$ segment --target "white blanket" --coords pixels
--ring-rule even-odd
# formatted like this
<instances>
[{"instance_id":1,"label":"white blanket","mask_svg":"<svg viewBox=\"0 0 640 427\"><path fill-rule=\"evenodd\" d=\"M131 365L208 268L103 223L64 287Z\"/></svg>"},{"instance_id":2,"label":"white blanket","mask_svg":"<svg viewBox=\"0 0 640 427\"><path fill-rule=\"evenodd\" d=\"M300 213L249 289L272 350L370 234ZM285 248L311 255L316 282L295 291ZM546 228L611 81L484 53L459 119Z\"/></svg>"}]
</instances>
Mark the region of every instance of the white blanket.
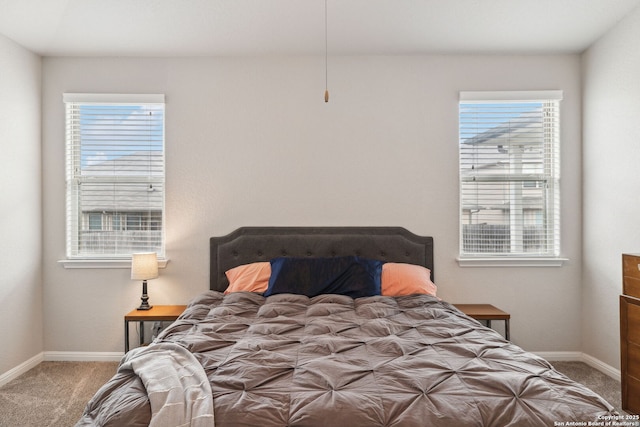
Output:
<instances>
[{"instance_id":1,"label":"white blanket","mask_svg":"<svg viewBox=\"0 0 640 427\"><path fill-rule=\"evenodd\" d=\"M146 347L139 347L127 353L120 366L120 370L131 370L140 377L146 389L150 402L152 415L150 427L214 427L213 399L209 381L201 365L189 351L177 344L166 342L158 342Z\"/></svg>"}]
</instances>

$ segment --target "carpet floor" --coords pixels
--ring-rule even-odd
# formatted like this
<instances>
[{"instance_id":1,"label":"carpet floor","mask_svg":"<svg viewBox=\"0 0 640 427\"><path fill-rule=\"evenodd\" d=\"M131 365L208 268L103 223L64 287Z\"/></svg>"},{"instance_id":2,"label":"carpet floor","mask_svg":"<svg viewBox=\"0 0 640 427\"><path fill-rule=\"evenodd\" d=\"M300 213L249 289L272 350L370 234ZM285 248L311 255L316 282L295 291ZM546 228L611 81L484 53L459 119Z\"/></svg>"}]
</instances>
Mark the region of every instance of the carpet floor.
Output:
<instances>
[{"instance_id":1,"label":"carpet floor","mask_svg":"<svg viewBox=\"0 0 640 427\"><path fill-rule=\"evenodd\" d=\"M87 402L94 394L117 370L117 362L43 362L34 368L0 388L0 427L73 427L80 417ZM621 405L620 383L606 375L582 362L553 362L555 368L570 378L583 384L606 399L622 414Z\"/></svg>"},{"instance_id":2,"label":"carpet floor","mask_svg":"<svg viewBox=\"0 0 640 427\"><path fill-rule=\"evenodd\" d=\"M43 362L32 369L0 388L0 427L72 427L79 419L86 404L99 388L116 373L118 362Z\"/></svg>"},{"instance_id":3,"label":"carpet floor","mask_svg":"<svg viewBox=\"0 0 640 427\"><path fill-rule=\"evenodd\" d=\"M627 414L621 408L621 386L620 382L582 362L551 362L554 367L568 377L584 385L604 398L608 402L621 414Z\"/></svg>"}]
</instances>

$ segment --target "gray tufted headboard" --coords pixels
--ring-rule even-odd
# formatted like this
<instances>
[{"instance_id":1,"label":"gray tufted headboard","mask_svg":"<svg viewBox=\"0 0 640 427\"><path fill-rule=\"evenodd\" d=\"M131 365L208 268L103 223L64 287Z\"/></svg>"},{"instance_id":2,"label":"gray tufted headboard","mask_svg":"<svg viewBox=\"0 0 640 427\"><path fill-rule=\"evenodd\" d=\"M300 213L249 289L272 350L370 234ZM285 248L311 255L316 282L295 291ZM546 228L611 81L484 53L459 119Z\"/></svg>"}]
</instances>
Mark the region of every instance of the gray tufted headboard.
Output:
<instances>
[{"instance_id":1,"label":"gray tufted headboard","mask_svg":"<svg viewBox=\"0 0 640 427\"><path fill-rule=\"evenodd\" d=\"M433 281L433 238L416 235L401 227L242 227L225 236L210 238L210 289L222 291L229 285L224 272L239 265L262 261L268 261L274 258L283 256L300 257L327 257L352 255L392 262L400 262L421 265L430 269Z\"/></svg>"}]
</instances>

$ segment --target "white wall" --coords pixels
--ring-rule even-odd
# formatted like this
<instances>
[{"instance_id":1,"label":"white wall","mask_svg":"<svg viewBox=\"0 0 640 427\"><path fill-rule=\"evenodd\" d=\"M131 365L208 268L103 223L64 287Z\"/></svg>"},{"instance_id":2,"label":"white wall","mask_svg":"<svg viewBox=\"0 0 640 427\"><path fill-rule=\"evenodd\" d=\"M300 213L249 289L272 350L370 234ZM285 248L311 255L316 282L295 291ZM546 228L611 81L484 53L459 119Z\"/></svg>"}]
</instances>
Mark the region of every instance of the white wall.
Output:
<instances>
[{"instance_id":1,"label":"white wall","mask_svg":"<svg viewBox=\"0 0 640 427\"><path fill-rule=\"evenodd\" d=\"M612 366L619 367L619 297L622 287L622 253L640 253L640 78L640 8L638 8L583 55L583 130L583 177L584 206L583 295L584 351Z\"/></svg>"},{"instance_id":2,"label":"white wall","mask_svg":"<svg viewBox=\"0 0 640 427\"><path fill-rule=\"evenodd\" d=\"M581 204L580 59L577 55L543 56L435 56L335 57L329 62L330 103L323 103L324 65L322 57L197 58L155 59L129 58L44 58L43 106L44 216L45 349L51 351L122 351L123 315L139 303L140 284L128 280L129 270L66 270L56 262L64 257L64 127L63 92L149 92L166 94L167 206L167 252L172 262L150 286L151 304L184 303L208 287L208 236L225 234L242 225L399 225L419 234L434 236L436 247L435 273L441 297L453 302L488 302L512 312L512 339L532 351L580 351ZM562 253L571 260L563 268L460 269L455 260L458 246L457 103L459 90L533 90L538 89L564 89L562 145Z\"/></svg>"},{"instance_id":3,"label":"white wall","mask_svg":"<svg viewBox=\"0 0 640 427\"><path fill-rule=\"evenodd\" d=\"M0 237L0 335L0 374L10 370L42 352L43 347L42 281L41 262L42 245L41 162L40 128L41 124L41 59L0 34L0 144L2 148L0 159Z\"/></svg>"}]
</instances>

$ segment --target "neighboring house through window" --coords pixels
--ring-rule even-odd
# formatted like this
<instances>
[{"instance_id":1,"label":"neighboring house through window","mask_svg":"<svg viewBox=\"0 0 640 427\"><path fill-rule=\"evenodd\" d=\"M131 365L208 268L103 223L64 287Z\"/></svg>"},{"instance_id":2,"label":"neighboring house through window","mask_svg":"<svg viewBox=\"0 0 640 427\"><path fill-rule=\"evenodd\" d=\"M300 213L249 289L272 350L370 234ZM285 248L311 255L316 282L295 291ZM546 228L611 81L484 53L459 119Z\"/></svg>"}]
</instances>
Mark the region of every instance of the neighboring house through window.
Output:
<instances>
[{"instance_id":1,"label":"neighboring house through window","mask_svg":"<svg viewBox=\"0 0 640 427\"><path fill-rule=\"evenodd\" d=\"M560 250L560 197L559 192L560 166L560 123L559 104L562 97L562 91L535 91L531 92L461 92L459 108L460 240L460 259L497 258L528 258L535 257L558 258Z\"/></svg>"},{"instance_id":2,"label":"neighboring house through window","mask_svg":"<svg viewBox=\"0 0 640 427\"><path fill-rule=\"evenodd\" d=\"M126 258L135 252L156 252L159 257L164 257L164 212L165 190L164 145L164 95L86 94L64 94L64 101L66 105L67 223L67 258Z\"/></svg>"}]
</instances>

